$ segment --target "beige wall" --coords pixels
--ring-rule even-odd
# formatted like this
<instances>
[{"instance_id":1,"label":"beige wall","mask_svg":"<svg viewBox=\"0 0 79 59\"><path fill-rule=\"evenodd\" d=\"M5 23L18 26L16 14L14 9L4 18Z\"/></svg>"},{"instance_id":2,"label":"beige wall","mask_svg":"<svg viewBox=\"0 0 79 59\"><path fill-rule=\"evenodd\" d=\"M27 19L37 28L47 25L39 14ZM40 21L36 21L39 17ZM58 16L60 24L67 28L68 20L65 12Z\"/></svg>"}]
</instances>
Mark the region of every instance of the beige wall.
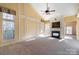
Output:
<instances>
[{"instance_id":1,"label":"beige wall","mask_svg":"<svg viewBox=\"0 0 79 59\"><path fill-rule=\"evenodd\" d=\"M77 18L77 26L76 26L77 38L79 41L79 18Z\"/></svg>"},{"instance_id":2,"label":"beige wall","mask_svg":"<svg viewBox=\"0 0 79 59\"><path fill-rule=\"evenodd\" d=\"M18 36L19 32L18 29L19 31L18 25L19 27L18 22L18 4L1 4L0 2L0 6L6 7L10 9L12 9L16 11L16 17L15 15L14 19L15 29L16 27L15 32L15 37L13 41L18 40ZM4 43L7 43L8 45L9 41L4 42L3 41L2 36L2 26L1 28L2 24L2 18L1 20L2 16L0 16L1 17L0 20L1 23L0 24L1 29L0 30L1 30L0 33L0 41L2 41Z\"/></svg>"},{"instance_id":3,"label":"beige wall","mask_svg":"<svg viewBox=\"0 0 79 59\"><path fill-rule=\"evenodd\" d=\"M31 5L32 4L27 4L29 3L25 4L26 8L26 13L27 17L32 17L38 20L39 21L40 21L42 17L37 13Z\"/></svg>"},{"instance_id":4,"label":"beige wall","mask_svg":"<svg viewBox=\"0 0 79 59\"><path fill-rule=\"evenodd\" d=\"M47 23L45 23L45 30L44 34L47 36L51 36L51 23L49 22Z\"/></svg>"},{"instance_id":5,"label":"beige wall","mask_svg":"<svg viewBox=\"0 0 79 59\"><path fill-rule=\"evenodd\" d=\"M18 11L19 15L18 13L19 16L18 21L19 19L19 38L21 41L22 38L25 34L25 21L24 14L25 16L24 11L24 4L22 3L20 4L19 2L18 7Z\"/></svg>"},{"instance_id":6,"label":"beige wall","mask_svg":"<svg viewBox=\"0 0 79 59\"><path fill-rule=\"evenodd\" d=\"M30 4L15 4L13 3L9 4L5 4L1 3L0 6L6 7L10 9L12 9L16 11L16 15L14 20L15 28L15 39L14 37L13 41L6 41L5 44L9 44L9 43L17 41L20 39L21 40L27 38L33 37L39 35L41 30L41 28L40 24L43 24L42 26L43 26L45 25L41 22L40 23L41 17L35 10L34 10ZM5 43L2 43L3 39L2 38L2 29L0 29L0 44L3 44ZM1 15L0 18L0 28L2 28L2 21L1 23L2 19L1 20L2 16Z\"/></svg>"},{"instance_id":7,"label":"beige wall","mask_svg":"<svg viewBox=\"0 0 79 59\"><path fill-rule=\"evenodd\" d=\"M65 27L68 26L72 26L72 35L76 35L76 23L78 22L74 21L73 22L69 22L65 23Z\"/></svg>"},{"instance_id":8,"label":"beige wall","mask_svg":"<svg viewBox=\"0 0 79 59\"><path fill-rule=\"evenodd\" d=\"M41 27L42 22L40 22L41 18L42 18L34 9L30 4L25 4L26 9L25 7L26 13L26 19L28 19L24 22L26 22L25 27L26 31L25 29L26 33L25 37L27 38L37 36L39 35L42 28ZM43 24L42 26L44 26Z\"/></svg>"},{"instance_id":9,"label":"beige wall","mask_svg":"<svg viewBox=\"0 0 79 59\"><path fill-rule=\"evenodd\" d=\"M79 17L77 17L77 26L76 26L77 38L79 41ZM78 7L77 14L79 14L79 4Z\"/></svg>"},{"instance_id":10,"label":"beige wall","mask_svg":"<svg viewBox=\"0 0 79 59\"><path fill-rule=\"evenodd\" d=\"M72 22L76 21L76 16L65 16L64 18L64 22L67 23L68 22Z\"/></svg>"},{"instance_id":11,"label":"beige wall","mask_svg":"<svg viewBox=\"0 0 79 59\"><path fill-rule=\"evenodd\" d=\"M78 32L78 26L79 24L76 16L68 16L64 17L64 24L66 25L67 24L68 26L69 22L71 26L71 23L74 29L73 28L73 33L74 35L76 30L76 36L79 37Z\"/></svg>"}]
</instances>

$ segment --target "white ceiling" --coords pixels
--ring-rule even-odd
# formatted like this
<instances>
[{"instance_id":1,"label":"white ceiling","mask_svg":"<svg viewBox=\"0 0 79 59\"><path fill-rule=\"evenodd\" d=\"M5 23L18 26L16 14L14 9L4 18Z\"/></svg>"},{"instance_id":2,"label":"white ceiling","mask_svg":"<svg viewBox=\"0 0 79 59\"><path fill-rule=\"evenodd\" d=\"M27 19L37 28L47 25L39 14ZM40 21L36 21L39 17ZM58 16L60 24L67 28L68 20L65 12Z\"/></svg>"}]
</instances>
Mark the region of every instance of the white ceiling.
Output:
<instances>
[{"instance_id":1,"label":"white ceiling","mask_svg":"<svg viewBox=\"0 0 79 59\"><path fill-rule=\"evenodd\" d=\"M49 3L48 5L50 8L50 10L53 9L57 10L54 12L53 11L51 15L47 15L40 11L43 10L45 11L46 9L46 3L33 3L31 4L38 13L46 20L48 20L53 17L54 18L60 16L71 16L76 14L78 5L79 5L78 3Z\"/></svg>"}]
</instances>

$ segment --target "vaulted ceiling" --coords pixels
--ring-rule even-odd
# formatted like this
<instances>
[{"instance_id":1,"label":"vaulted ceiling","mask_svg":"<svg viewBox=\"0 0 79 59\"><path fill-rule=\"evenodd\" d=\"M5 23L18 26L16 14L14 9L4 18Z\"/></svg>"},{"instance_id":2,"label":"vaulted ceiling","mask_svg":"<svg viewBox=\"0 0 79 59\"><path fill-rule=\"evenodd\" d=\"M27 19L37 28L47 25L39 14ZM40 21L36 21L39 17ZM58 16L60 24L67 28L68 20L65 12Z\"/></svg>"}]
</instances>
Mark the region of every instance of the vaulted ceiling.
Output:
<instances>
[{"instance_id":1,"label":"vaulted ceiling","mask_svg":"<svg viewBox=\"0 0 79 59\"><path fill-rule=\"evenodd\" d=\"M53 11L51 15L47 15L44 13L40 11L43 10L45 11L47 6L46 7L46 3L33 3L31 4L36 11L46 20L50 20L48 19L53 18L60 16L64 16L62 17L67 16L69 16L76 15L79 4L77 3L48 3L48 5L50 8L51 9L56 10L54 13Z\"/></svg>"}]
</instances>

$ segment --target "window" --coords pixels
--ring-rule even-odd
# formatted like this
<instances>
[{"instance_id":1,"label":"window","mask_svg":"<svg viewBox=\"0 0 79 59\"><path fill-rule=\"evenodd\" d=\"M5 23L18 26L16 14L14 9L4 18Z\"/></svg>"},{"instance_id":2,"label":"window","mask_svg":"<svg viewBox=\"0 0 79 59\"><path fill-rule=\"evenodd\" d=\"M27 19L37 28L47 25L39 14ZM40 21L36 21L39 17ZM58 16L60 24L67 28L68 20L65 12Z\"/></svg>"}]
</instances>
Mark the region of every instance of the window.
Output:
<instances>
[{"instance_id":1,"label":"window","mask_svg":"<svg viewBox=\"0 0 79 59\"><path fill-rule=\"evenodd\" d=\"M3 17L2 26L3 38L4 39L6 40L7 38L7 40L14 39L14 16L10 14L4 13L3 12Z\"/></svg>"},{"instance_id":2,"label":"window","mask_svg":"<svg viewBox=\"0 0 79 59\"><path fill-rule=\"evenodd\" d=\"M66 34L72 34L72 26L67 26L66 29Z\"/></svg>"},{"instance_id":3,"label":"window","mask_svg":"<svg viewBox=\"0 0 79 59\"><path fill-rule=\"evenodd\" d=\"M4 13L3 12L3 17L2 18L6 20L14 20L14 16L12 14Z\"/></svg>"}]
</instances>

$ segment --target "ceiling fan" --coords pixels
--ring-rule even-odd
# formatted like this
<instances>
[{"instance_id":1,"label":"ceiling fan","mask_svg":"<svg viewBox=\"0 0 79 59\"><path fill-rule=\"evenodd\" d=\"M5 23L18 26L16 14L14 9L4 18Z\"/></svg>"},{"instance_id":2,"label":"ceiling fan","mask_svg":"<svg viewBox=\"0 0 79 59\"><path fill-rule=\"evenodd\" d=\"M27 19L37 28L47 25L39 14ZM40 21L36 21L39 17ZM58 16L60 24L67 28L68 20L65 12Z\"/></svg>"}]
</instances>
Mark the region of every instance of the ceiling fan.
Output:
<instances>
[{"instance_id":1,"label":"ceiling fan","mask_svg":"<svg viewBox=\"0 0 79 59\"><path fill-rule=\"evenodd\" d=\"M48 6L48 2L46 5L47 7L45 11L40 11L46 13L46 15L50 15L52 13L50 12L55 12L55 10L50 10L50 7Z\"/></svg>"}]
</instances>

